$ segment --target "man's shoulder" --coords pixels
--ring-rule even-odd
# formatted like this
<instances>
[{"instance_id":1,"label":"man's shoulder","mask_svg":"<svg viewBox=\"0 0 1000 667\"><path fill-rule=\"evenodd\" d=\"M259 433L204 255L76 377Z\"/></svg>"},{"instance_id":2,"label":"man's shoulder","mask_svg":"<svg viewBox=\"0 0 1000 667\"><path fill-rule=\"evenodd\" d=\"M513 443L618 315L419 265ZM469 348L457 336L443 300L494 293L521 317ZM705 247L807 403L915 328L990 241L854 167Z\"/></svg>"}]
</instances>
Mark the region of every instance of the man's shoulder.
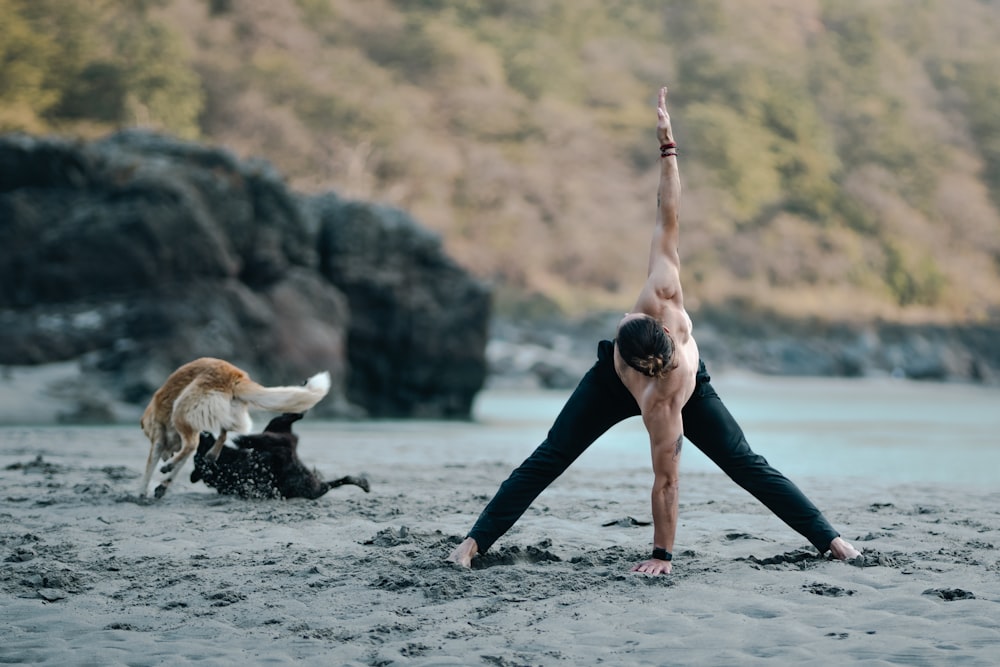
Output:
<instances>
[{"instance_id":1,"label":"man's shoulder","mask_svg":"<svg viewBox=\"0 0 1000 667\"><path fill-rule=\"evenodd\" d=\"M667 377L671 380L669 400L675 404L679 404L678 410L682 409L693 393L696 386L696 377L699 366L699 359L697 347L691 337L688 341L683 345L676 356L677 365Z\"/></svg>"}]
</instances>

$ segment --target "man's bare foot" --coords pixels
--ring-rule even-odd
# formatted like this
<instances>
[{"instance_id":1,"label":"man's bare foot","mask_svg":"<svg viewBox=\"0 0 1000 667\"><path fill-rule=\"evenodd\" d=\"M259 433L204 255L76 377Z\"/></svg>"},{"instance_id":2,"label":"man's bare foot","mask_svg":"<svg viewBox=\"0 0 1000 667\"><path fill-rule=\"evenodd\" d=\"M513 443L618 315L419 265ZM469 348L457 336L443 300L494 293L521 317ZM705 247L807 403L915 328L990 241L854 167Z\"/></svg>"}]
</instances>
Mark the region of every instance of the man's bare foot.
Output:
<instances>
[{"instance_id":1,"label":"man's bare foot","mask_svg":"<svg viewBox=\"0 0 1000 667\"><path fill-rule=\"evenodd\" d=\"M468 536L462 543L455 548L447 558L448 561L453 562L466 568L471 568L471 563L472 559L478 552L478 546L475 540Z\"/></svg>"},{"instance_id":2,"label":"man's bare foot","mask_svg":"<svg viewBox=\"0 0 1000 667\"><path fill-rule=\"evenodd\" d=\"M861 552L848 542L837 536L830 544L829 549L832 555L839 560L850 560L862 555Z\"/></svg>"}]
</instances>

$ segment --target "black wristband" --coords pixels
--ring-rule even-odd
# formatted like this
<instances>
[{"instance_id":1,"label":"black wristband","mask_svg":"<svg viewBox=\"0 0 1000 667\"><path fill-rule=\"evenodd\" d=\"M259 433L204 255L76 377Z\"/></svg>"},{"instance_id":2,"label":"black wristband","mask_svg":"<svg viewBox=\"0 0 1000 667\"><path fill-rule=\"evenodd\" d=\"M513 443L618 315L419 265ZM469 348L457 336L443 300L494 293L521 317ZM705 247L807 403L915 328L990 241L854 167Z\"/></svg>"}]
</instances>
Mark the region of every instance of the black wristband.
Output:
<instances>
[{"instance_id":1,"label":"black wristband","mask_svg":"<svg viewBox=\"0 0 1000 667\"><path fill-rule=\"evenodd\" d=\"M652 553L652 558L655 559L667 561L672 561L672 554L665 549L664 548L654 547Z\"/></svg>"}]
</instances>

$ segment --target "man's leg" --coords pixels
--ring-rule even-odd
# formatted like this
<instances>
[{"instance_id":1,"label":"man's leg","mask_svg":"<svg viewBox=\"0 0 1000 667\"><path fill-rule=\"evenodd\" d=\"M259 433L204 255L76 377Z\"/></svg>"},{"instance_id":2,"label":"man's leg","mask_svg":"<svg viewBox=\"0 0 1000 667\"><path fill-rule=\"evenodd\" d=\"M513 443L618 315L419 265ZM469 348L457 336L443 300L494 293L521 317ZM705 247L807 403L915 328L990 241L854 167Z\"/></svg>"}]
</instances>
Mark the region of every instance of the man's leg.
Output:
<instances>
[{"instance_id":1,"label":"man's leg","mask_svg":"<svg viewBox=\"0 0 1000 667\"><path fill-rule=\"evenodd\" d=\"M789 480L759 455L751 450L740 427L711 386L709 377L702 362L698 375L698 383L694 394L683 409L684 435L738 484L749 492L792 528L808 539L821 553L825 553L839 534L826 519L817 507Z\"/></svg>"},{"instance_id":2,"label":"man's leg","mask_svg":"<svg viewBox=\"0 0 1000 667\"><path fill-rule=\"evenodd\" d=\"M469 535L476 542L478 553L483 553L516 522L539 494L551 483L602 434L615 424L629 417L640 414L638 406L615 372L613 362L613 344L609 341L602 341L598 347L598 360L582 379L553 424L546 439L502 484L494 497L481 514Z\"/></svg>"}]
</instances>

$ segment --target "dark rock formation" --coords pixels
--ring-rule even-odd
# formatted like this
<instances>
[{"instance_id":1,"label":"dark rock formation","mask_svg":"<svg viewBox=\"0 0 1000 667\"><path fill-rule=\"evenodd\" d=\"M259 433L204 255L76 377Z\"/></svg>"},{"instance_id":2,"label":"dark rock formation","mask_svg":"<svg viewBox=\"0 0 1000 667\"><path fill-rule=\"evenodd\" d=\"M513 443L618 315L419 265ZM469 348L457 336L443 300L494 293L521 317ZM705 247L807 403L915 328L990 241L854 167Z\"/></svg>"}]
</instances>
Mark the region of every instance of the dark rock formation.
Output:
<instances>
[{"instance_id":1,"label":"dark rock formation","mask_svg":"<svg viewBox=\"0 0 1000 667\"><path fill-rule=\"evenodd\" d=\"M348 395L365 405L374 417L395 417L404 415L458 417L470 415L472 399L485 380L485 348L487 343L490 300L482 285L468 279L465 272L440 251L440 237L416 225L409 216L399 210L358 202L343 202L332 194L311 199L305 207L319 223L320 272L346 295L352 315L348 335Z\"/></svg>"},{"instance_id":2,"label":"dark rock formation","mask_svg":"<svg viewBox=\"0 0 1000 667\"><path fill-rule=\"evenodd\" d=\"M319 370L330 370L334 381L331 396L313 410L321 415L366 413L402 417L467 417L472 399L484 381L489 292L446 258L439 242L400 211L344 202L331 195L314 200L288 191L279 175L263 161L241 161L225 151L146 132L128 131L91 143L19 135L0 137L0 365L23 366L79 359L85 394L110 391L118 399L142 406L174 367L199 356L217 356L239 365L264 384L296 384ZM450 371L442 361L458 359L463 368ZM407 326L419 311L419 326Z\"/></svg>"}]
</instances>

